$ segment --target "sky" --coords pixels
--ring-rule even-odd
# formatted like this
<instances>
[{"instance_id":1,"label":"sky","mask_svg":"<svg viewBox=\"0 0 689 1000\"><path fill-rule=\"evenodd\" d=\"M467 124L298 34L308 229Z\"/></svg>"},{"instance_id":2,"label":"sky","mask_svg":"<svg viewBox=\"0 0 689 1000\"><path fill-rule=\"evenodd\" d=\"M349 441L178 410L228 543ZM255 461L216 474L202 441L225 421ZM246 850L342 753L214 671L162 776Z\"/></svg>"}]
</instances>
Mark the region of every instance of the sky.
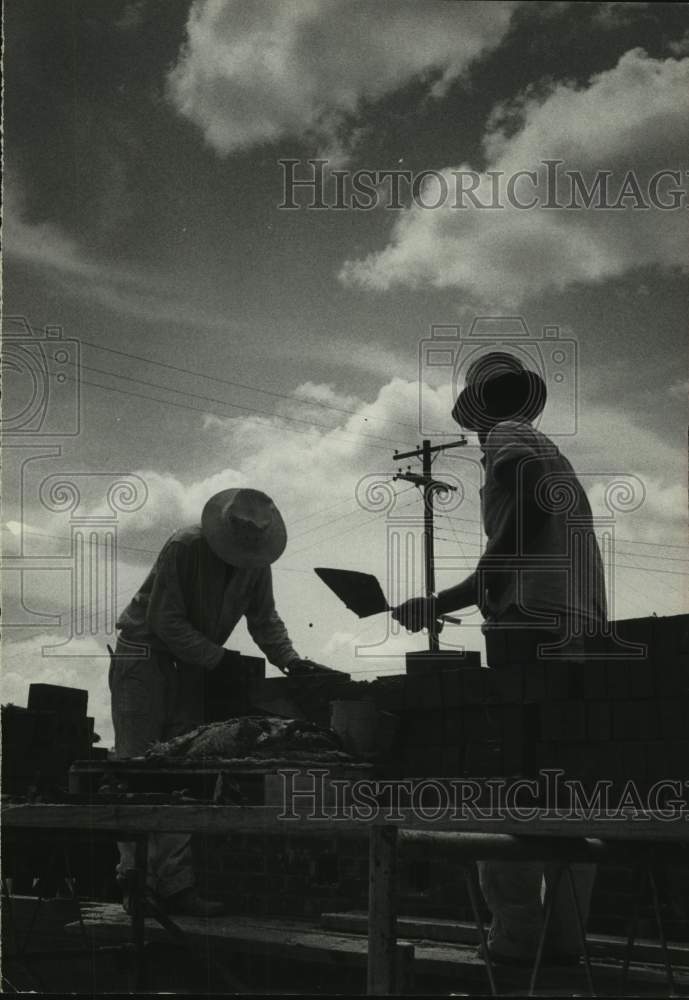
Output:
<instances>
[{"instance_id":1,"label":"sky","mask_svg":"<svg viewBox=\"0 0 689 1000\"><path fill-rule=\"evenodd\" d=\"M108 484L124 477L136 493L117 510L116 605L123 608L172 530L198 521L205 500L219 489L240 485L266 490L284 513L290 542L274 573L277 605L299 652L366 678L402 670L404 652L424 647L425 637L390 632L386 616L360 621L321 585L313 566L339 566L377 573L392 601L419 592L421 503L413 485L397 480L394 450L458 440L449 413L470 352L501 330L545 375L550 397L540 425L576 466L598 516L614 517L615 546L607 578L615 617L679 613L687 609L687 192L689 15L686 4L464 2L393 0L104 0L64 4L12 0L5 7L4 218L5 452L3 516L5 641L2 700L24 705L31 680L86 686L98 732L111 741L101 598L88 605L84 637L69 646L71 612L87 605L70 572L71 532L78 521L94 531L114 514L106 502ZM440 454L433 471L458 488L437 519L438 586L448 586L469 572L482 544L478 505L480 451L470 434L466 445ZM546 160L592 185L608 177L610 202L547 206ZM301 187L287 210L284 176L313 177L308 160L324 160L324 208L307 208L313 193ZM464 627L445 627L442 644L482 649L479 614L467 609ZM38 390L25 360L43 342L49 370L43 410L26 407ZM392 208L384 171L430 172ZM369 207L355 207L350 184L359 170L369 173ZM445 328L444 363L430 367L432 328ZM416 546L400 567L394 536L411 531ZM77 482L81 497L76 509L60 499L60 481ZM475 185L480 206L456 192L457 178ZM227 646L255 652L243 625ZM45 330L60 328L68 350L62 356ZM341 208L334 207L337 176L345 186Z\"/></svg>"}]
</instances>

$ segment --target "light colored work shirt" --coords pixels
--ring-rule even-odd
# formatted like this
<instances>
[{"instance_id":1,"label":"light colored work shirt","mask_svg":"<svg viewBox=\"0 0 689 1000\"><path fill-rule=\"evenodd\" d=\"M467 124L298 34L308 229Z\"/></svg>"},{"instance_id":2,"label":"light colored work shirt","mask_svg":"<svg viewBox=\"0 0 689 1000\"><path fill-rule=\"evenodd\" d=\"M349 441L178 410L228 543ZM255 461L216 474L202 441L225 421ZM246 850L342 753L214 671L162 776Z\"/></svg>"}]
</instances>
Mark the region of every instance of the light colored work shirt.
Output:
<instances>
[{"instance_id":1,"label":"light colored work shirt","mask_svg":"<svg viewBox=\"0 0 689 1000\"><path fill-rule=\"evenodd\" d=\"M479 571L492 567L498 569L497 583L481 594L481 610L486 620L498 620L509 609L516 608L528 612L565 615L591 622L605 622L607 609L602 559L594 531L592 512L587 496L571 465L551 440L527 422L503 421L491 429L484 444L484 484L481 490L481 510L487 545L478 567ZM524 523L528 507L537 503L544 515L533 538L519 533L515 552L503 553L499 540L510 525ZM536 463L535 492L520 488L520 473L500 477L510 463L516 463L517 469Z\"/></svg>"},{"instance_id":2,"label":"light colored work shirt","mask_svg":"<svg viewBox=\"0 0 689 1000\"><path fill-rule=\"evenodd\" d=\"M198 525L177 531L165 544L152 569L132 600L119 617L117 624L124 638L137 643L145 643L155 649L168 649L179 662L211 668L218 664L223 655L223 645L244 614L251 636L272 664L282 668L298 656L293 647L285 626L275 608L270 567L248 569L229 566L216 555L205 540Z\"/></svg>"}]
</instances>

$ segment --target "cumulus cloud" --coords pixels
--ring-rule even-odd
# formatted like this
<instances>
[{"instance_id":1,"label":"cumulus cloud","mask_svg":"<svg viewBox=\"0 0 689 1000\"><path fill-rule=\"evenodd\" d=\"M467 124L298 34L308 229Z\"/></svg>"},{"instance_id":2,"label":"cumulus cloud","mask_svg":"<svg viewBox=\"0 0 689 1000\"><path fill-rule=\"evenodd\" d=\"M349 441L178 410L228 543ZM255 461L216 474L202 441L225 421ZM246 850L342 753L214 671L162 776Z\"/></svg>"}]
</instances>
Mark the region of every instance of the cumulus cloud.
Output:
<instances>
[{"instance_id":1,"label":"cumulus cloud","mask_svg":"<svg viewBox=\"0 0 689 1000\"><path fill-rule=\"evenodd\" d=\"M427 75L432 93L438 97L450 81L460 75L473 60L499 44L508 27L515 3L446 3L441 0L382 0L376 6L376 22L372 25L370 4L357 0L196 0L189 13L186 42L169 78L170 97L178 111L201 128L208 144L222 155L288 136L316 135L328 143L337 142L338 126L364 102L377 100L421 75Z\"/></svg>"},{"instance_id":2,"label":"cumulus cloud","mask_svg":"<svg viewBox=\"0 0 689 1000\"><path fill-rule=\"evenodd\" d=\"M633 171L644 203L650 204L650 179L661 170L681 171L686 165L686 148L689 132L685 96L689 82L689 59L653 59L637 48L625 54L614 68L593 77L583 88L565 82L553 85L544 93L528 92L510 105L496 109L483 140L487 163L474 194L483 205L500 202L504 208L476 208L469 196L454 197L460 184L469 189L470 164L440 170L441 179L428 177L421 196L428 205L436 203L445 185L450 194L435 210L414 204L397 219L388 246L364 259L346 262L340 275L345 282L380 291L399 285L462 288L480 305L514 305L542 291L619 277L632 269L654 265L669 269L686 266L685 207L672 210L639 207L635 187L619 209L542 208L548 197L545 160L561 160L559 194L550 183L550 197L563 206L570 202L570 183L564 171L579 171L590 190L601 171L610 171L608 203L616 203L628 172ZM671 189L683 188L683 177L659 181L658 200L672 204ZM535 180L524 176L515 183L513 199L505 185L521 171L537 172ZM525 205L536 199L537 206L527 210L514 206L515 199ZM501 177L499 198L493 198L494 177ZM458 182L456 172L464 172L464 180ZM585 205L585 197L577 196L579 205Z\"/></svg>"}]
</instances>

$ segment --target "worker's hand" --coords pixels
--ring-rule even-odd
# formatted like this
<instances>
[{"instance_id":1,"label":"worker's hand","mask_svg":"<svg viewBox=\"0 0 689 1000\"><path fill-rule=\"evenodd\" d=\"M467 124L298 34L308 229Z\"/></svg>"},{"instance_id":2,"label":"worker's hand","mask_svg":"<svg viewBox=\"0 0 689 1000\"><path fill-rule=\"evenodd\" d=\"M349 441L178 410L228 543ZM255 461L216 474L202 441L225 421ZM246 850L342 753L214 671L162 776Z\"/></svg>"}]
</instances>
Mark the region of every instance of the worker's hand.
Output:
<instances>
[{"instance_id":1,"label":"worker's hand","mask_svg":"<svg viewBox=\"0 0 689 1000\"><path fill-rule=\"evenodd\" d=\"M327 667L315 661L299 657L294 659L282 669L287 676L304 676L328 673L338 673L332 668Z\"/></svg>"},{"instance_id":2,"label":"worker's hand","mask_svg":"<svg viewBox=\"0 0 689 1000\"><path fill-rule=\"evenodd\" d=\"M411 632L417 632L425 628L430 629L437 617L436 604L435 598L418 597L409 600L392 610L392 618Z\"/></svg>"},{"instance_id":3,"label":"worker's hand","mask_svg":"<svg viewBox=\"0 0 689 1000\"><path fill-rule=\"evenodd\" d=\"M216 668L216 669L229 670L236 676L242 669L243 665L243 660L241 654L238 652L225 649L223 651L223 655Z\"/></svg>"}]
</instances>

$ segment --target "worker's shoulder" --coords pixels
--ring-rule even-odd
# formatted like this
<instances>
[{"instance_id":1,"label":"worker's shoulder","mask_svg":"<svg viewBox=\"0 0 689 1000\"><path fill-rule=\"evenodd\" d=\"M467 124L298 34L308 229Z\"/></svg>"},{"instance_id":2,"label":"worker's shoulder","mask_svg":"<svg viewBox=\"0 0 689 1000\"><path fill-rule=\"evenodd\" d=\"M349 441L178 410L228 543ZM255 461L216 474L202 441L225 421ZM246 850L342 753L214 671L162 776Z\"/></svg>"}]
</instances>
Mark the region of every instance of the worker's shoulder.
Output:
<instances>
[{"instance_id":1,"label":"worker's shoulder","mask_svg":"<svg viewBox=\"0 0 689 1000\"><path fill-rule=\"evenodd\" d=\"M494 425L488 434L486 442L488 448L497 449L512 446L521 446L538 452L551 451L557 451L556 446L543 432L536 428L529 421L505 420Z\"/></svg>"},{"instance_id":2,"label":"worker's shoulder","mask_svg":"<svg viewBox=\"0 0 689 1000\"><path fill-rule=\"evenodd\" d=\"M174 532L166 541L166 547L172 545L178 545L187 548L191 548L200 544L203 538L201 527L197 525L183 527Z\"/></svg>"}]
</instances>

